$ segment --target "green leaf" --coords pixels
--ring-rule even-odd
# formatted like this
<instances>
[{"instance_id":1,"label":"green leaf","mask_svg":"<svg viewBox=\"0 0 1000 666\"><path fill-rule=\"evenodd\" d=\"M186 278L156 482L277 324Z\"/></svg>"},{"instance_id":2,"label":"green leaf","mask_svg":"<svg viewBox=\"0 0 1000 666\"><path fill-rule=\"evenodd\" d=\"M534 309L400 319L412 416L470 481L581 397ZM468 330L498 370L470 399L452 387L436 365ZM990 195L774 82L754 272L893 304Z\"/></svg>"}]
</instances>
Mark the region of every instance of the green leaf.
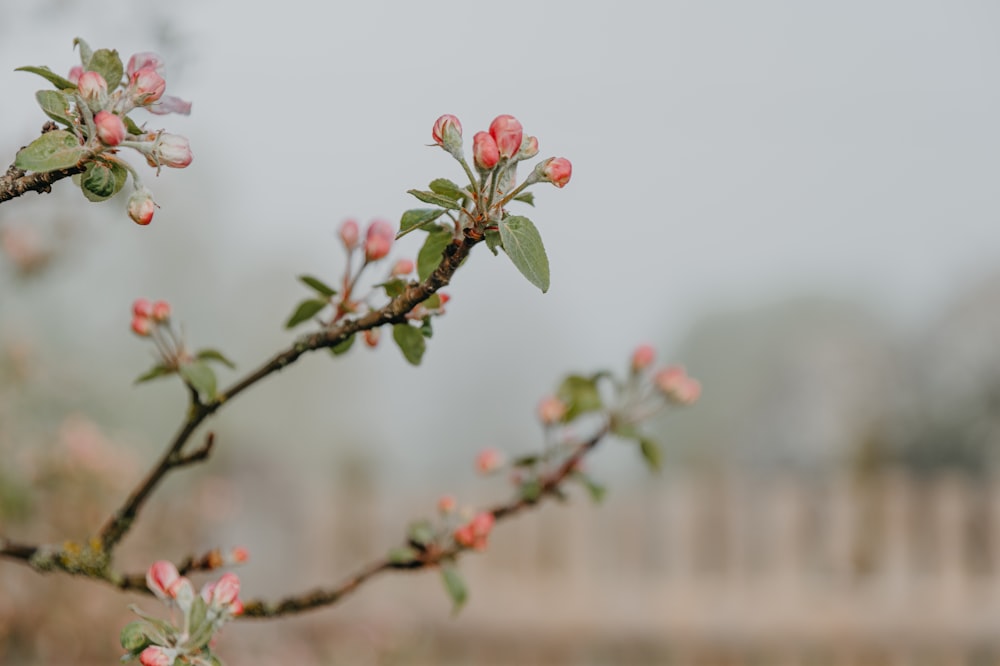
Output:
<instances>
[{"instance_id":1,"label":"green leaf","mask_svg":"<svg viewBox=\"0 0 1000 666\"><path fill-rule=\"evenodd\" d=\"M493 254L494 256L498 256L498 249L503 249L503 245L501 237L498 230L487 228L485 231L485 241L488 248Z\"/></svg>"},{"instance_id":2,"label":"green leaf","mask_svg":"<svg viewBox=\"0 0 1000 666\"><path fill-rule=\"evenodd\" d=\"M522 499L527 502L532 503L538 500L541 495L542 487L540 482L536 479L531 479L522 483L519 490Z\"/></svg>"},{"instance_id":3,"label":"green leaf","mask_svg":"<svg viewBox=\"0 0 1000 666\"><path fill-rule=\"evenodd\" d=\"M419 557L419 553L414 548L407 546L397 547L390 550L387 556L387 559L394 564L406 564L414 561Z\"/></svg>"},{"instance_id":4,"label":"green leaf","mask_svg":"<svg viewBox=\"0 0 1000 666\"><path fill-rule=\"evenodd\" d=\"M572 375L565 378L557 390L557 396L568 406L564 421L568 422L581 414L603 409L603 403L598 388L596 379L576 375Z\"/></svg>"},{"instance_id":5,"label":"green leaf","mask_svg":"<svg viewBox=\"0 0 1000 666\"><path fill-rule=\"evenodd\" d=\"M148 646L150 642L146 635L145 630L146 626L144 622L140 621L133 621L126 625L122 630L120 636L120 642L122 647L129 652L138 652Z\"/></svg>"},{"instance_id":6,"label":"green leaf","mask_svg":"<svg viewBox=\"0 0 1000 666\"><path fill-rule=\"evenodd\" d=\"M526 203L534 207L534 192L525 192L515 197L514 196L514 200Z\"/></svg>"},{"instance_id":7,"label":"green leaf","mask_svg":"<svg viewBox=\"0 0 1000 666\"><path fill-rule=\"evenodd\" d=\"M163 365L156 365L146 372L134 380L134 384L144 383L152 380L158 378L173 374L177 371L174 370Z\"/></svg>"},{"instance_id":8,"label":"green leaf","mask_svg":"<svg viewBox=\"0 0 1000 666\"><path fill-rule=\"evenodd\" d=\"M420 547L425 548L435 540L434 530L429 520L419 520L410 524L407 533L407 538L410 543Z\"/></svg>"},{"instance_id":9,"label":"green leaf","mask_svg":"<svg viewBox=\"0 0 1000 666\"><path fill-rule=\"evenodd\" d=\"M194 641L199 648L206 646L213 637L213 631L204 631L203 626L207 618L208 612L208 606L206 601L199 595L195 595L190 610L188 611L187 626L189 626L193 637L198 636L203 639Z\"/></svg>"},{"instance_id":10,"label":"green leaf","mask_svg":"<svg viewBox=\"0 0 1000 666\"><path fill-rule=\"evenodd\" d=\"M208 348L210 349L203 349L197 352L196 357L198 360L219 362L231 369L235 369L236 367L234 363L219 351L214 349Z\"/></svg>"},{"instance_id":11,"label":"green leaf","mask_svg":"<svg viewBox=\"0 0 1000 666\"><path fill-rule=\"evenodd\" d=\"M85 68L88 71L93 71L98 73L103 77L107 84L108 92L111 93L121 84L124 72L124 68L121 60L116 50L102 49L95 50Z\"/></svg>"},{"instance_id":12,"label":"green leaf","mask_svg":"<svg viewBox=\"0 0 1000 666\"><path fill-rule=\"evenodd\" d=\"M124 116L123 120L127 129L128 133L135 136L141 135L145 133L143 129L138 126L132 119L127 116Z\"/></svg>"},{"instance_id":13,"label":"green leaf","mask_svg":"<svg viewBox=\"0 0 1000 666\"><path fill-rule=\"evenodd\" d=\"M418 253L417 260L417 270L419 281L425 281L441 263L443 250L452 243L452 236L451 232L445 229L441 229L429 234L423 245Z\"/></svg>"},{"instance_id":14,"label":"green leaf","mask_svg":"<svg viewBox=\"0 0 1000 666\"><path fill-rule=\"evenodd\" d=\"M453 200L458 201L469 196L462 188L455 183L447 179L440 178L433 181L428 185L431 191L439 195L447 197Z\"/></svg>"},{"instance_id":15,"label":"green leaf","mask_svg":"<svg viewBox=\"0 0 1000 666\"><path fill-rule=\"evenodd\" d=\"M419 365L426 348L426 343L425 338L420 329L416 328L405 323L393 325L393 337L407 361L413 365Z\"/></svg>"},{"instance_id":16,"label":"green leaf","mask_svg":"<svg viewBox=\"0 0 1000 666\"><path fill-rule=\"evenodd\" d=\"M439 293L434 293L426 299L421 303L426 309L431 310L436 310L441 307L441 299Z\"/></svg>"},{"instance_id":17,"label":"green leaf","mask_svg":"<svg viewBox=\"0 0 1000 666\"><path fill-rule=\"evenodd\" d=\"M356 338L356 334L352 334L344 340L336 345L329 348L332 355L337 356L344 354L351 348Z\"/></svg>"},{"instance_id":18,"label":"green leaf","mask_svg":"<svg viewBox=\"0 0 1000 666\"><path fill-rule=\"evenodd\" d=\"M457 210L461 208L460 204L447 197L428 191L422 191L411 189L406 192L423 202L449 209Z\"/></svg>"},{"instance_id":19,"label":"green leaf","mask_svg":"<svg viewBox=\"0 0 1000 666\"><path fill-rule=\"evenodd\" d=\"M23 71L36 74L44 78L55 86L58 90L73 90L78 87L67 79L53 72L47 67L24 66L16 69L15 71Z\"/></svg>"},{"instance_id":20,"label":"green leaf","mask_svg":"<svg viewBox=\"0 0 1000 666\"><path fill-rule=\"evenodd\" d=\"M116 195L124 186L127 180L128 174L127 170L118 162L91 162L84 173L80 176L79 184L85 197L92 202L104 201Z\"/></svg>"},{"instance_id":21,"label":"green leaf","mask_svg":"<svg viewBox=\"0 0 1000 666\"><path fill-rule=\"evenodd\" d=\"M433 330L430 316L423 318L420 330L421 334L424 338L429 339L433 337Z\"/></svg>"},{"instance_id":22,"label":"green leaf","mask_svg":"<svg viewBox=\"0 0 1000 666\"><path fill-rule=\"evenodd\" d=\"M514 467L531 467L537 464L541 459L540 455L533 454L522 456L514 459L510 464Z\"/></svg>"},{"instance_id":23,"label":"green leaf","mask_svg":"<svg viewBox=\"0 0 1000 666\"><path fill-rule=\"evenodd\" d=\"M62 123L70 127L76 125L69 108L69 102L66 95L60 92L51 90L36 91L36 99L44 113L55 121Z\"/></svg>"},{"instance_id":24,"label":"green leaf","mask_svg":"<svg viewBox=\"0 0 1000 666\"><path fill-rule=\"evenodd\" d=\"M309 275L301 275L297 277L301 282L315 290L319 295L329 298L337 294L337 291L320 280L319 279Z\"/></svg>"},{"instance_id":25,"label":"green leaf","mask_svg":"<svg viewBox=\"0 0 1000 666\"><path fill-rule=\"evenodd\" d=\"M69 132L61 130L55 130L43 134L26 147L17 153L15 165L23 170L38 172L46 172L75 166L87 153L86 149L79 144L75 136Z\"/></svg>"},{"instance_id":26,"label":"green leaf","mask_svg":"<svg viewBox=\"0 0 1000 666\"><path fill-rule=\"evenodd\" d=\"M453 565L447 564L441 566L442 578L446 590L453 604L452 613L457 614L468 599L468 591L463 579Z\"/></svg>"},{"instance_id":27,"label":"green leaf","mask_svg":"<svg viewBox=\"0 0 1000 666\"><path fill-rule=\"evenodd\" d=\"M295 310L288 320L285 325L286 329L292 328L310 319L326 307L329 303L325 300L315 299L306 299L298 304Z\"/></svg>"},{"instance_id":28,"label":"green leaf","mask_svg":"<svg viewBox=\"0 0 1000 666\"><path fill-rule=\"evenodd\" d=\"M548 261L540 235L534 225L528 218L521 216L512 216L499 221L498 227L504 250L517 268L529 281L544 293L549 289L549 268Z\"/></svg>"},{"instance_id":29,"label":"green leaf","mask_svg":"<svg viewBox=\"0 0 1000 666\"><path fill-rule=\"evenodd\" d=\"M379 285L383 287L388 298L394 298L400 294L405 290L407 283L405 280L399 278L395 278Z\"/></svg>"},{"instance_id":30,"label":"green leaf","mask_svg":"<svg viewBox=\"0 0 1000 666\"><path fill-rule=\"evenodd\" d=\"M593 480L592 478L582 473L578 472L574 474L574 478L584 485L589 493L591 498L594 503L601 503L607 494L607 488Z\"/></svg>"},{"instance_id":31,"label":"green leaf","mask_svg":"<svg viewBox=\"0 0 1000 666\"><path fill-rule=\"evenodd\" d=\"M400 221L400 230L396 236L396 240L410 232L423 227L432 222L445 213L445 209L435 208L433 209L412 209L404 212Z\"/></svg>"},{"instance_id":32,"label":"green leaf","mask_svg":"<svg viewBox=\"0 0 1000 666\"><path fill-rule=\"evenodd\" d=\"M211 400L216 396L216 389L217 385L215 373L207 364L201 361L195 361L190 363L186 363L180 366L179 372L183 380L200 395L206 399Z\"/></svg>"},{"instance_id":33,"label":"green leaf","mask_svg":"<svg viewBox=\"0 0 1000 666\"><path fill-rule=\"evenodd\" d=\"M631 423L620 423L616 420L612 421L611 428L612 433L617 436L628 439L634 439L637 441L641 438L641 434L637 428Z\"/></svg>"},{"instance_id":34,"label":"green leaf","mask_svg":"<svg viewBox=\"0 0 1000 666\"><path fill-rule=\"evenodd\" d=\"M81 38L78 37L74 39L73 46L75 47L79 47L81 60L81 64L85 69L93 54L93 51L87 42Z\"/></svg>"},{"instance_id":35,"label":"green leaf","mask_svg":"<svg viewBox=\"0 0 1000 666\"><path fill-rule=\"evenodd\" d=\"M657 443L647 438L640 438L639 442L642 455L648 466L652 471L656 472L661 469L662 461L662 455L659 447Z\"/></svg>"}]
</instances>

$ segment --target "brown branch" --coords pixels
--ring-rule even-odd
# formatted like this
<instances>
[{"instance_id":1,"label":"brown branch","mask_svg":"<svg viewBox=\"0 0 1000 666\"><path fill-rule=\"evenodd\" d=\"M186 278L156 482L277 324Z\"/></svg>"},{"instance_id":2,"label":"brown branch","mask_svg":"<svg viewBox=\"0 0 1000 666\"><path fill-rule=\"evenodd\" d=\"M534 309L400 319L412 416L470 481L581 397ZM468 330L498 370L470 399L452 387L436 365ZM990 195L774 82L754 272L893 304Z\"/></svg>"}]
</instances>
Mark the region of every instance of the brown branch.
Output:
<instances>
[{"instance_id":1,"label":"brown branch","mask_svg":"<svg viewBox=\"0 0 1000 666\"><path fill-rule=\"evenodd\" d=\"M3 176L0 176L0 203L10 200L32 191L39 193L49 193L53 184L58 181L83 172L92 156L88 155L74 166L46 172L39 172L29 173L12 164ZM43 126L42 133L56 129L59 127L50 121Z\"/></svg>"},{"instance_id":2,"label":"brown branch","mask_svg":"<svg viewBox=\"0 0 1000 666\"><path fill-rule=\"evenodd\" d=\"M186 455L178 457L174 463L174 467L180 467L204 461L209 457L214 447L215 440L215 436L213 432L209 432L206 437L206 440L202 447Z\"/></svg>"}]
</instances>

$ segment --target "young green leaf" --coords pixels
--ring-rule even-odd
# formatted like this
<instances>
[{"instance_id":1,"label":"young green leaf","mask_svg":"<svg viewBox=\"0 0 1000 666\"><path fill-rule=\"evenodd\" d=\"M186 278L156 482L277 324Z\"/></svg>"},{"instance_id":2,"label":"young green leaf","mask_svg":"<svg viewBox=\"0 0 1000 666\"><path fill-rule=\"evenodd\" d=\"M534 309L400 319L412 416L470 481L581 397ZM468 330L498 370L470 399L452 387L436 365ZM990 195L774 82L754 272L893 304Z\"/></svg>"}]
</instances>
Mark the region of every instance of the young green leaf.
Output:
<instances>
[{"instance_id":1,"label":"young green leaf","mask_svg":"<svg viewBox=\"0 0 1000 666\"><path fill-rule=\"evenodd\" d=\"M394 298L400 294L405 290L407 282L404 280L399 278L395 278L381 284L388 298Z\"/></svg>"},{"instance_id":2,"label":"young green leaf","mask_svg":"<svg viewBox=\"0 0 1000 666\"><path fill-rule=\"evenodd\" d=\"M407 361L413 365L419 365L426 348L426 343L425 338L420 329L405 323L393 325L393 337Z\"/></svg>"},{"instance_id":3,"label":"young green leaf","mask_svg":"<svg viewBox=\"0 0 1000 666\"><path fill-rule=\"evenodd\" d=\"M441 566L442 578L446 590L452 602L453 606L452 610L453 614L457 614L468 599L468 591L463 579L454 566L450 564L446 564Z\"/></svg>"},{"instance_id":4,"label":"young green leaf","mask_svg":"<svg viewBox=\"0 0 1000 666\"><path fill-rule=\"evenodd\" d=\"M591 498L594 503L601 503L605 497L607 492L607 488L593 480L592 478L585 474L578 472L574 474L574 478L584 485L589 493Z\"/></svg>"},{"instance_id":5,"label":"young green leaf","mask_svg":"<svg viewBox=\"0 0 1000 666\"><path fill-rule=\"evenodd\" d=\"M15 69L15 71L23 71L36 74L44 78L55 86L58 90L73 90L77 88L76 84L61 76L53 72L47 67L24 66Z\"/></svg>"},{"instance_id":6,"label":"young green leaf","mask_svg":"<svg viewBox=\"0 0 1000 666\"><path fill-rule=\"evenodd\" d=\"M57 91L49 90L36 91L36 99L44 113L52 119L69 127L75 124L69 109L69 103L65 94Z\"/></svg>"},{"instance_id":7,"label":"young green leaf","mask_svg":"<svg viewBox=\"0 0 1000 666\"><path fill-rule=\"evenodd\" d=\"M503 249L503 245L502 240L498 231L493 229L485 229L485 241L488 248L494 256L498 256L498 249Z\"/></svg>"},{"instance_id":8,"label":"young green leaf","mask_svg":"<svg viewBox=\"0 0 1000 666\"><path fill-rule=\"evenodd\" d=\"M306 299L298 304L295 310L288 320L285 325L286 329L292 328L310 319L326 307L329 303L325 300L315 299Z\"/></svg>"},{"instance_id":9,"label":"young green leaf","mask_svg":"<svg viewBox=\"0 0 1000 666\"><path fill-rule=\"evenodd\" d=\"M515 199L513 200L525 203L534 207L534 192L525 192L513 198Z\"/></svg>"},{"instance_id":10,"label":"young green leaf","mask_svg":"<svg viewBox=\"0 0 1000 666\"><path fill-rule=\"evenodd\" d=\"M124 72L124 68L120 58L116 50L102 49L94 51L86 67L86 71L93 71L98 73L103 77L107 84L108 92L111 93L121 84Z\"/></svg>"},{"instance_id":11,"label":"young green leaf","mask_svg":"<svg viewBox=\"0 0 1000 666\"><path fill-rule=\"evenodd\" d=\"M337 345L330 347L330 351L332 355L337 356L344 354L351 348L357 336L353 333Z\"/></svg>"},{"instance_id":12,"label":"young green leaf","mask_svg":"<svg viewBox=\"0 0 1000 666\"><path fill-rule=\"evenodd\" d=\"M215 397L217 384L214 371L205 363L201 361L195 361L190 363L186 363L180 366L179 372L183 380L200 395L204 398L210 400Z\"/></svg>"},{"instance_id":13,"label":"young green leaf","mask_svg":"<svg viewBox=\"0 0 1000 666\"><path fill-rule=\"evenodd\" d=\"M423 318L420 329L421 334L424 338L429 339L433 337L433 329L430 316Z\"/></svg>"},{"instance_id":14,"label":"young green leaf","mask_svg":"<svg viewBox=\"0 0 1000 666\"><path fill-rule=\"evenodd\" d=\"M541 238L535 226L528 218L521 216L512 216L499 221L498 227L504 250L517 268L529 281L544 293L549 289L549 268L548 261Z\"/></svg>"},{"instance_id":15,"label":"young green leaf","mask_svg":"<svg viewBox=\"0 0 1000 666\"><path fill-rule=\"evenodd\" d=\"M413 209L405 211L402 216L400 222L400 230L396 236L396 240L410 232L424 227L432 222L446 212L441 208L435 208L433 209Z\"/></svg>"},{"instance_id":16,"label":"young green leaf","mask_svg":"<svg viewBox=\"0 0 1000 666\"><path fill-rule=\"evenodd\" d=\"M105 163L91 162L80 178L79 184L84 195L89 201L98 202L106 200L117 194L124 186L127 180L128 172L120 163L116 162Z\"/></svg>"},{"instance_id":17,"label":"young green leaf","mask_svg":"<svg viewBox=\"0 0 1000 666\"><path fill-rule=\"evenodd\" d=\"M443 251L452 241L452 235L447 229L441 229L429 234L423 245L418 253L417 260L417 271L419 279L423 282L437 268L441 261Z\"/></svg>"},{"instance_id":18,"label":"young green leaf","mask_svg":"<svg viewBox=\"0 0 1000 666\"><path fill-rule=\"evenodd\" d=\"M536 502L541 495L542 485L537 479L531 479L522 483L519 489L520 497L525 501L531 503Z\"/></svg>"},{"instance_id":19,"label":"young green leaf","mask_svg":"<svg viewBox=\"0 0 1000 666\"><path fill-rule=\"evenodd\" d=\"M75 136L69 132L61 130L55 130L43 134L26 147L18 152L14 162L17 167L28 171L39 172L46 172L75 166L87 153L86 149L80 145Z\"/></svg>"},{"instance_id":20,"label":"young green leaf","mask_svg":"<svg viewBox=\"0 0 1000 666\"><path fill-rule=\"evenodd\" d=\"M647 438L640 438L639 442L642 455L647 464L650 469L655 472L661 470L662 460L662 455L659 447L657 443Z\"/></svg>"},{"instance_id":21,"label":"young green leaf","mask_svg":"<svg viewBox=\"0 0 1000 666\"><path fill-rule=\"evenodd\" d=\"M126 126L128 133L135 136L141 135L145 133L143 129L138 126L130 117L126 116L123 119Z\"/></svg>"},{"instance_id":22,"label":"young green leaf","mask_svg":"<svg viewBox=\"0 0 1000 666\"><path fill-rule=\"evenodd\" d=\"M423 548L431 544L434 540L434 531L431 523L427 520L419 520L410 524L407 533L408 540L413 544Z\"/></svg>"},{"instance_id":23,"label":"young green leaf","mask_svg":"<svg viewBox=\"0 0 1000 666\"><path fill-rule=\"evenodd\" d=\"M445 196L440 195L430 191L422 191L411 189L406 192L415 197L422 202L449 209L457 210L461 208L460 204Z\"/></svg>"},{"instance_id":24,"label":"young green leaf","mask_svg":"<svg viewBox=\"0 0 1000 666\"><path fill-rule=\"evenodd\" d=\"M156 365L146 372L134 380L135 384L143 383L157 378L166 376L174 373L175 370L162 365Z\"/></svg>"},{"instance_id":25,"label":"young green leaf","mask_svg":"<svg viewBox=\"0 0 1000 666\"><path fill-rule=\"evenodd\" d=\"M596 379L575 375L570 375L564 379L557 391L558 398L567 405L567 410L564 421L569 421L581 414L589 412L601 410L603 406Z\"/></svg>"},{"instance_id":26,"label":"young green leaf","mask_svg":"<svg viewBox=\"0 0 1000 666\"><path fill-rule=\"evenodd\" d=\"M458 201L469 195L459 186L455 183L447 179L440 178L433 181L429 184L430 190L435 193L449 198Z\"/></svg>"},{"instance_id":27,"label":"young green leaf","mask_svg":"<svg viewBox=\"0 0 1000 666\"><path fill-rule=\"evenodd\" d=\"M387 559L394 564L406 564L414 561L419 557L419 553L414 548L407 546L392 548L387 555Z\"/></svg>"},{"instance_id":28,"label":"young green leaf","mask_svg":"<svg viewBox=\"0 0 1000 666\"><path fill-rule=\"evenodd\" d=\"M93 54L93 51L89 45L84 39L78 37L73 40L73 47L79 47L81 62L81 64L85 70Z\"/></svg>"},{"instance_id":29,"label":"young green leaf","mask_svg":"<svg viewBox=\"0 0 1000 666\"><path fill-rule=\"evenodd\" d=\"M196 357L198 360L219 362L231 369L235 369L236 365L219 351L214 349L203 349L197 352Z\"/></svg>"},{"instance_id":30,"label":"young green leaf","mask_svg":"<svg viewBox=\"0 0 1000 666\"><path fill-rule=\"evenodd\" d=\"M323 297L329 298L337 294L337 291L320 280L319 279L309 275L301 275L297 277L300 281L314 290Z\"/></svg>"}]
</instances>

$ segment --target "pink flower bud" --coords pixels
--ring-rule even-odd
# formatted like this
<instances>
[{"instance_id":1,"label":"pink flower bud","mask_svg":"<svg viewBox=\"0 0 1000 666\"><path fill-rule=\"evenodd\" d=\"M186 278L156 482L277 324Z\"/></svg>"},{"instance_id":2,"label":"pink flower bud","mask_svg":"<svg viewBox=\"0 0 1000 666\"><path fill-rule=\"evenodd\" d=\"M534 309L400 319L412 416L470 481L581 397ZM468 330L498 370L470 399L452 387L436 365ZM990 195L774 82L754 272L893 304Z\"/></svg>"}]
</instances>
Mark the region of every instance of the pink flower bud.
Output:
<instances>
[{"instance_id":1,"label":"pink flower bud","mask_svg":"<svg viewBox=\"0 0 1000 666\"><path fill-rule=\"evenodd\" d=\"M636 348L632 356L631 364L633 372L638 372L647 368L652 365L655 359L655 350L651 345L643 344Z\"/></svg>"},{"instance_id":2,"label":"pink flower bud","mask_svg":"<svg viewBox=\"0 0 1000 666\"><path fill-rule=\"evenodd\" d=\"M450 495L444 495L437 501L437 507L439 512L446 515L454 512L457 506L457 502L454 496Z\"/></svg>"},{"instance_id":3,"label":"pink flower bud","mask_svg":"<svg viewBox=\"0 0 1000 666\"><path fill-rule=\"evenodd\" d=\"M517 159L522 160L529 159L537 155L539 148L537 137L532 136L525 136L522 141L521 146L517 154Z\"/></svg>"},{"instance_id":4,"label":"pink flower bud","mask_svg":"<svg viewBox=\"0 0 1000 666\"><path fill-rule=\"evenodd\" d=\"M159 300L152 304L152 317L156 322L161 323L165 322L170 318L171 312L171 307L167 301Z\"/></svg>"},{"instance_id":5,"label":"pink flower bud","mask_svg":"<svg viewBox=\"0 0 1000 666\"><path fill-rule=\"evenodd\" d=\"M367 346L374 348L377 346L380 340L381 333L380 329L368 329L363 332L364 340Z\"/></svg>"},{"instance_id":6,"label":"pink flower bud","mask_svg":"<svg viewBox=\"0 0 1000 666\"><path fill-rule=\"evenodd\" d=\"M126 70L127 75L131 79L133 75L142 69L151 69L158 73L162 71L163 66L163 62L158 54L150 52L140 52L131 56L128 62Z\"/></svg>"},{"instance_id":7,"label":"pink flower bud","mask_svg":"<svg viewBox=\"0 0 1000 666\"><path fill-rule=\"evenodd\" d=\"M158 597L162 600L169 600L174 598L175 594L170 592L181 578L177 569L170 561L157 561L152 564L148 570L146 576L147 587Z\"/></svg>"},{"instance_id":8,"label":"pink flower bud","mask_svg":"<svg viewBox=\"0 0 1000 666\"><path fill-rule=\"evenodd\" d=\"M240 546L232 548L227 559L227 564L241 564L247 562L249 558L249 552L247 548Z\"/></svg>"},{"instance_id":9,"label":"pink flower bud","mask_svg":"<svg viewBox=\"0 0 1000 666\"><path fill-rule=\"evenodd\" d=\"M173 168L185 168L192 162L193 157L188 140L183 136L166 133L161 133L149 144L140 143L135 147L145 154L148 164L153 167L165 166Z\"/></svg>"},{"instance_id":10,"label":"pink flower bud","mask_svg":"<svg viewBox=\"0 0 1000 666\"><path fill-rule=\"evenodd\" d=\"M475 467L480 474L488 474L493 472L500 468L504 463L504 457L502 453L492 448L486 448L479 453L475 460Z\"/></svg>"},{"instance_id":11,"label":"pink flower bud","mask_svg":"<svg viewBox=\"0 0 1000 666\"><path fill-rule=\"evenodd\" d=\"M557 397L553 396L548 396L540 401L537 408L537 412L540 420L545 426L550 426L560 422L565 416L567 411L567 407L565 403Z\"/></svg>"},{"instance_id":12,"label":"pink flower bud","mask_svg":"<svg viewBox=\"0 0 1000 666\"><path fill-rule=\"evenodd\" d=\"M564 187L570 180L572 173L572 166L569 160L561 158L551 158L547 160L539 165L540 173L543 181L550 182L559 188Z\"/></svg>"},{"instance_id":13,"label":"pink flower bud","mask_svg":"<svg viewBox=\"0 0 1000 666\"><path fill-rule=\"evenodd\" d=\"M165 90L165 81L153 68L145 67L134 72L130 77L129 96L136 105L143 106L156 102L163 94Z\"/></svg>"},{"instance_id":14,"label":"pink flower bud","mask_svg":"<svg viewBox=\"0 0 1000 666\"><path fill-rule=\"evenodd\" d=\"M143 298L139 298L134 301L132 308L133 315L148 318L153 316L153 307L150 301Z\"/></svg>"},{"instance_id":15,"label":"pink flower bud","mask_svg":"<svg viewBox=\"0 0 1000 666\"><path fill-rule=\"evenodd\" d=\"M226 608L231 606L238 598L240 587L240 582L237 575L231 572L223 575L218 582L206 586L203 590L202 595L206 602L215 607L220 608ZM208 595L205 594L207 589Z\"/></svg>"},{"instance_id":16,"label":"pink flower bud","mask_svg":"<svg viewBox=\"0 0 1000 666\"><path fill-rule=\"evenodd\" d=\"M142 666L172 666L178 655L178 650L174 649L170 649L160 646L147 646L139 656L139 660Z\"/></svg>"},{"instance_id":17,"label":"pink flower bud","mask_svg":"<svg viewBox=\"0 0 1000 666\"><path fill-rule=\"evenodd\" d=\"M151 193L144 187L138 187L130 197L127 203L128 214L133 221L140 225L147 225L151 222L156 205L152 198Z\"/></svg>"},{"instance_id":18,"label":"pink flower bud","mask_svg":"<svg viewBox=\"0 0 1000 666\"><path fill-rule=\"evenodd\" d=\"M452 299L449 294L441 292L438 292L440 303L442 307Z\"/></svg>"},{"instance_id":19,"label":"pink flower bud","mask_svg":"<svg viewBox=\"0 0 1000 666\"><path fill-rule=\"evenodd\" d=\"M679 366L670 366L657 372L654 377L654 382L656 386L670 402L682 405L688 405L694 403L700 397L701 389L700 382L688 376L683 368Z\"/></svg>"},{"instance_id":20,"label":"pink flower bud","mask_svg":"<svg viewBox=\"0 0 1000 666\"><path fill-rule=\"evenodd\" d=\"M517 154L521 147L523 132L520 122L511 115L500 115L493 120L489 129L490 134L496 142L501 157L509 158Z\"/></svg>"},{"instance_id":21,"label":"pink flower bud","mask_svg":"<svg viewBox=\"0 0 1000 666\"><path fill-rule=\"evenodd\" d=\"M70 68L67 79L71 82L78 85L81 77L84 72L83 67L79 65Z\"/></svg>"},{"instance_id":22,"label":"pink flower bud","mask_svg":"<svg viewBox=\"0 0 1000 666\"><path fill-rule=\"evenodd\" d=\"M391 271L391 275L395 277L407 275L413 272L414 268L414 263L412 260L405 258L401 258L395 263Z\"/></svg>"},{"instance_id":23,"label":"pink flower bud","mask_svg":"<svg viewBox=\"0 0 1000 666\"><path fill-rule=\"evenodd\" d=\"M500 156L497 143L489 133L485 132L477 132L473 138L473 150L474 162L477 168L483 171L488 171L494 168L498 162Z\"/></svg>"},{"instance_id":24,"label":"pink flower bud","mask_svg":"<svg viewBox=\"0 0 1000 666\"><path fill-rule=\"evenodd\" d=\"M375 220L369 226L366 234L365 249L366 260L370 262L382 259L389 253L394 239L394 228L389 222L382 220Z\"/></svg>"},{"instance_id":25,"label":"pink flower bud","mask_svg":"<svg viewBox=\"0 0 1000 666\"><path fill-rule=\"evenodd\" d=\"M346 220L341 226L339 232L340 237L346 249L350 251L357 247L359 239L359 228L357 222L353 220Z\"/></svg>"},{"instance_id":26,"label":"pink flower bud","mask_svg":"<svg viewBox=\"0 0 1000 666\"><path fill-rule=\"evenodd\" d=\"M101 74L91 71L86 71L81 74L78 80L78 89L81 95L91 108L99 108L107 98L108 88L107 83Z\"/></svg>"},{"instance_id":27,"label":"pink flower bud","mask_svg":"<svg viewBox=\"0 0 1000 666\"><path fill-rule=\"evenodd\" d=\"M138 316L134 316L131 324L131 328L134 333L142 337L148 337L151 333L152 325L149 318Z\"/></svg>"},{"instance_id":28,"label":"pink flower bud","mask_svg":"<svg viewBox=\"0 0 1000 666\"><path fill-rule=\"evenodd\" d=\"M435 122L432 129L432 136L436 144L447 147L448 143L458 142L461 145L462 133L462 127L460 121L456 116L450 114L446 114L439 117Z\"/></svg>"},{"instance_id":29,"label":"pink flower bud","mask_svg":"<svg viewBox=\"0 0 1000 666\"><path fill-rule=\"evenodd\" d=\"M470 522L460 527L453 532L453 537L457 543L465 547L481 551L486 549L487 545L488 537L495 523L495 518L491 512L482 512L475 515Z\"/></svg>"},{"instance_id":30,"label":"pink flower bud","mask_svg":"<svg viewBox=\"0 0 1000 666\"><path fill-rule=\"evenodd\" d=\"M97 135L101 142L108 146L118 146L125 138L127 133L125 125L121 118L110 112L102 110L98 112L94 117L94 121Z\"/></svg>"}]
</instances>

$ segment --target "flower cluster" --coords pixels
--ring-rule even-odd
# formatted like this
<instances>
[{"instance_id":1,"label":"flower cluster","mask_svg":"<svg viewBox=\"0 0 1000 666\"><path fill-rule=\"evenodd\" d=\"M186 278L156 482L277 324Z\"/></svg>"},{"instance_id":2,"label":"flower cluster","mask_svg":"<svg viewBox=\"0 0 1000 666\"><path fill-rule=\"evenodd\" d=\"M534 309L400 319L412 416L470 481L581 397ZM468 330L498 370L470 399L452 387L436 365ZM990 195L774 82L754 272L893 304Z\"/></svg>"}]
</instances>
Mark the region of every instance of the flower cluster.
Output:
<instances>
[{"instance_id":1,"label":"flower cluster","mask_svg":"<svg viewBox=\"0 0 1000 666\"><path fill-rule=\"evenodd\" d=\"M121 645L128 653L123 660L138 659L142 666L171 666L176 663L198 666L217 666L220 662L210 649L210 642L225 623L242 613L243 607L239 598L240 580L234 573L226 573L219 580L207 583L196 595L190 580L180 574L171 562L159 561L151 565L146 574L147 588L170 608L180 613L180 621L175 617L169 622L152 617L133 607L133 611L143 619L128 624L121 633Z\"/></svg>"},{"instance_id":2,"label":"flower cluster","mask_svg":"<svg viewBox=\"0 0 1000 666\"><path fill-rule=\"evenodd\" d=\"M161 131L149 131L136 124L128 115L135 109L144 109L155 114L190 113L191 103L165 94L166 83L162 75L164 63L158 55L148 52L134 54L124 66L116 51L106 49L92 50L84 40L77 39L82 64L70 69L68 78L63 78L44 68L27 67L22 69L42 76L54 84L57 90L39 92L38 101L48 116L66 128L48 132L20 152L16 164L30 171L47 171L87 162L87 169L77 180L86 197L93 201L105 200L119 192L131 174L135 190L127 205L128 214L137 224L144 225L151 221L155 204L135 170L117 156L120 148L130 148L140 153L151 167L185 168L193 161L191 147L185 137Z\"/></svg>"}]
</instances>

